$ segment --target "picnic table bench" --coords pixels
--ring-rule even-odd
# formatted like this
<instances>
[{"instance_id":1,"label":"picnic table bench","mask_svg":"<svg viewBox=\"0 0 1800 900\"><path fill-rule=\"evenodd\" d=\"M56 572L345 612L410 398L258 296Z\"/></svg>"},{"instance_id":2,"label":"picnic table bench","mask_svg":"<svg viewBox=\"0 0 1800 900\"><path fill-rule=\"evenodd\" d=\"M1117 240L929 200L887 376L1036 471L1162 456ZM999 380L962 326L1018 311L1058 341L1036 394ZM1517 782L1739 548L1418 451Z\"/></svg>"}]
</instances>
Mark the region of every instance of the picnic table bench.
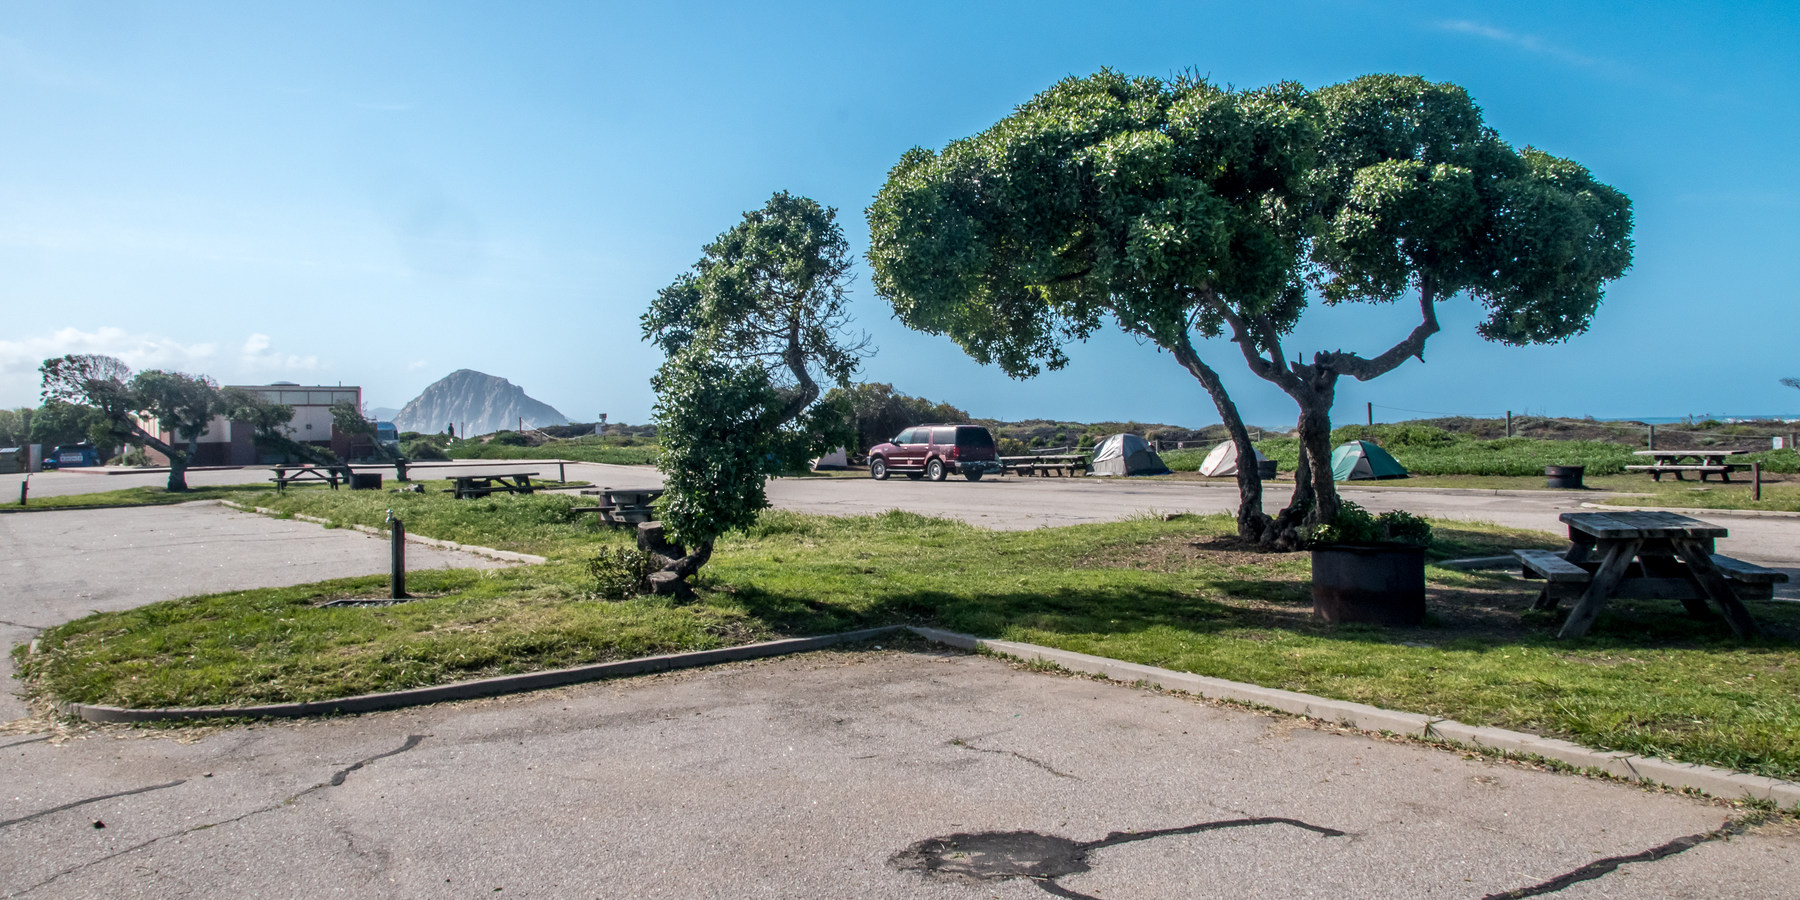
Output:
<instances>
[{"instance_id":1,"label":"picnic table bench","mask_svg":"<svg viewBox=\"0 0 1800 900\"><path fill-rule=\"evenodd\" d=\"M1625 466L1626 471L1650 472L1658 483L1663 474L1673 474L1678 481L1684 480L1683 473L1696 471L1703 483L1710 474L1718 474L1723 482L1729 482L1731 471L1751 468L1746 464L1726 462L1730 457L1746 453L1741 450L1645 450L1633 452L1635 456L1650 457L1653 464Z\"/></svg>"},{"instance_id":2,"label":"picnic table bench","mask_svg":"<svg viewBox=\"0 0 1800 900\"><path fill-rule=\"evenodd\" d=\"M1042 454L1038 455L999 457L1003 474L1022 474L1026 476L1047 476L1053 474L1073 477L1078 469L1084 475L1088 472L1090 464L1087 456L1083 454Z\"/></svg>"},{"instance_id":3,"label":"picnic table bench","mask_svg":"<svg viewBox=\"0 0 1800 900\"><path fill-rule=\"evenodd\" d=\"M599 496L603 499L602 505L587 507L575 507L572 511L578 513L596 513L602 524L613 526L631 526L653 520L655 513L653 502L665 493L663 488L639 488L617 489L607 487L597 490L582 490L582 495Z\"/></svg>"},{"instance_id":4,"label":"picnic table bench","mask_svg":"<svg viewBox=\"0 0 1800 900\"><path fill-rule=\"evenodd\" d=\"M322 466L307 464L298 466L275 466L273 470L274 474L271 481L277 485L278 491L284 492L286 486L290 483L311 481L321 483L328 483L333 490L337 489L340 481L348 483L353 473L349 466L331 465Z\"/></svg>"},{"instance_id":5,"label":"picnic table bench","mask_svg":"<svg viewBox=\"0 0 1800 900\"><path fill-rule=\"evenodd\" d=\"M1669 512L1621 512L1607 513L1563 513L1560 518L1567 526L1572 545L1563 555L1541 550L1513 550L1526 576L1547 581L1532 608L1553 611L1563 599L1578 600L1558 637L1578 637L1585 633L1611 598L1678 599L1692 616L1709 616L1707 600L1717 605L1738 637L1749 637L1757 631L1743 600L1773 598L1773 585L1789 580L1787 574L1715 553L1714 541L1729 534L1724 527Z\"/></svg>"},{"instance_id":6,"label":"picnic table bench","mask_svg":"<svg viewBox=\"0 0 1800 900\"><path fill-rule=\"evenodd\" d=\"M454 486L446 491L453 494L455 499L480 497L495 493L533 494L536 489L530 479L538 472L521 472L450 476Z\"/></svg>"}]
</instances>

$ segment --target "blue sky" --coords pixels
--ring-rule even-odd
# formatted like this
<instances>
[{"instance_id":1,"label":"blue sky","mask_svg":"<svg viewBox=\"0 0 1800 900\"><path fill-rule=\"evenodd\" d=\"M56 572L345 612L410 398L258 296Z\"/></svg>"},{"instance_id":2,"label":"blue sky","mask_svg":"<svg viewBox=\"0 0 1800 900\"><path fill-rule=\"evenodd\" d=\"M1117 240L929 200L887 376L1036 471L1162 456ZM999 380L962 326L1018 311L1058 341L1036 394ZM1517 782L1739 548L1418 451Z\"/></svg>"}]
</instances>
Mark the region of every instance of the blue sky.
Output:
<instances>
[{"instance_id":1,"label":"blue sky","mask_svg":"<svg viewBox=\"0 0 1800 900\"><path fill-rule=\"evenodd\" d=\"M835 207L858 255L868 244L862 211L902 152L976 133L1061 77L1104 67L1160 77L1190 68L1239 87L1292 79L1313 87L1373 72L1414 73L1467 86L1503 138L1577 159L1636 202L1636 267L1611 288L1590 333L1562 345L1517 349L1480 342L1467 301L1449 302L1423 363L1340 389L1336 418L1351 422L1371 400L1384 420L1427 413L1640 416L1800 412L1800 393L1777 382L1800 373L1800 298L1789 273L1799 240L1800 10L1792 4L1040 3L803 4L5 3L0 16L0 405L35 403L37 362L64 352L111 352L136 365L207 373L229 383L283 380L363 385L370 405L399 406L432 381L463 366L507 377L576 419L648 420L656 352L640 342L637 316L713 237L784 188ZM1022 383L968 361L948 339L907 332L873 293L863 266L854 291L857 322L879 349L863 376L985 416L1207 423L1218 419L1202 390L1165 353L1110 332L1074 349L1068 369ZM1288 348L1380 350L1404 334L1417 312L1401 306L1312 311ZM1252 423L1291 424L1292 402L1247 373L1230 345L1207 346Z\"/></svg>"}]
</instances>

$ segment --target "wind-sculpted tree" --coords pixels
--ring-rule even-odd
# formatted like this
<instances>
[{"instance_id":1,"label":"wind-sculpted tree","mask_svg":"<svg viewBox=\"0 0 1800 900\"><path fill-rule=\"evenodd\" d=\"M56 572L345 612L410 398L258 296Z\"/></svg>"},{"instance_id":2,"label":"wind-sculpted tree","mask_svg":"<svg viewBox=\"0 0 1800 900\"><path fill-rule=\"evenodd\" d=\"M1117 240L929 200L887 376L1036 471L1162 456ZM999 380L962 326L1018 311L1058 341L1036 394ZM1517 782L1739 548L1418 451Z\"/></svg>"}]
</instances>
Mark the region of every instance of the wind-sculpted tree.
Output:
<instances>
[{"instance_id":1,"label":"wind-sculpted tree","mask_svg":"<svg viewBox=\"0 0 1800 900\"><path fill-rule=\"evenodd\" d=\"M751 525L767 503L763 488L767 476L802 466L807 458L850 440L844 408L819 402L822 380L846 386L867 350L867 339L848 334L845 306L851 259L834 210L783 191L705 248L694 268L662 291L642 319L644 334L668 356L653 380L665 491L659 516L678 544L660 546L668 576L651 581L660 592L685 593L687 580L707 562L720 535Z\"/></svg>"},{"instance_id":2,"label":"wind-sculpted tree","mask_svg":"<svg viewBox=\"0 0 1800 900\"><path fill-rule=\"evenodd\" d=\"M1167 350L1207 390L1242 458L1254 458L1247 431L1216 371L1198 352L1196 338L1230 336L1251 369L1296 399L1303 450L1294 495L1277 517L1265 516L1255 467L1240 467L1239 534L1278 547L1301 546L1307 527L1334 519L1338 503L1329 468L1329 411L1338 377L1374 378L1419 355L1436 326L1435 304L1463 292L1489 307L1482 336L1509 343L1553 341L1584 331L1600 298L1600 286L1630 265L1630 202L1574 164L1531 149L1515 152L1482 124L1479 111L1460 88L1407 77L1373 76L1311 92L1291 83L1250 90L1223 89L1196 78L1130 78L1106 71L1058 83L988 130L934 152L916 148L903 156L869 210L875 286L910 328L950 335L974 358L1021 378L1066 365L1063 343L1086 338L1108 319ZM1315 296L1327 303L1390 302L1409 289L1419 292L1422 323L1393 347L1371 359L1338 350L1289 361L1281 345Z\"/></svg>"},{"instance_id":3,"label":"wind-sculpted tree","mask_svg":"<svg viewBox=\"0 0 1800 900\"><path fill-rule=\"evenodd\" d=\"M45 361L40 368L43 400L85 405L95 411L99 423L94 427L117 444L140 445L156 450L169 458L168 492L187 491L185 472L198 448L198 440L214 417L226 412L219 387L209 378L151 369L132 375L130 368L116 358L100 355L69 355ZM170 442L144 427L147 420L155 423L159 431L169 433L174 442Z\"/></svg>"}]
</instances>

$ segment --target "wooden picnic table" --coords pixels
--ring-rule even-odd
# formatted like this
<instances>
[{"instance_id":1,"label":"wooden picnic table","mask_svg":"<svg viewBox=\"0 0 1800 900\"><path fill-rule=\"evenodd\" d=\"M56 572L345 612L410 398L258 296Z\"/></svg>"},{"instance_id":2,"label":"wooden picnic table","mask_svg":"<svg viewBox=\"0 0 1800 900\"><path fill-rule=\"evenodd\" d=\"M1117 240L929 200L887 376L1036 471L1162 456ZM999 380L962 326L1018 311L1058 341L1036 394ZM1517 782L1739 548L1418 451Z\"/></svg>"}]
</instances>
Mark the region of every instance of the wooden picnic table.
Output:
<instances>
[{"instance_id":1,"label":"wooden picnic table","mask_svg":"<svg viewBox=\"0 0 1800 900\"><path fill-rule=\"evenodd\" d=\"M1040 475L1047 476L1053 473L1073 477L1077 469L1085 475L1088 471L1090 466L1088 458L1085 454L1039 454L1022 456L999 457L1003 474L1023 474L1027 476Z\"/></svg>"},{"instance_id":2,"label":"wooden picnic table","mask_svg":"<svg viewBox=\"0 0 1800 900\"><path fill-rule=\"evenodd\" d=\"M1716 605L1739 638L1754 636L1757 628L1742 600L1772 598L1773 584L1787 581L1787 574L1714 553L1716 539L1729 535L1726 528L1679 514L1653 511L1566 512L1559 517L1567 526L1572 546L1562 555L1540 550L1514 550L1529 577L1543 577L1547 582L1533 608L1553 611L1562 599L1578 600L1558 636L1568 638L1583 636L1611 598L1678 599L1691 615L1708 616L1707 600Z\"/></svg>"},{"instance_id":3,"label":"wooden picnic table","mask_svg":"<svg viewBox=\"0 0 1800 900\"><path fill-rule=\"evenodd\" d=\"M536 488L531 483L531 477L537 475L537 471L536 472L500 473L450 476L454 486L447 492L453 493L455 499L460 499L486 496L495 492L507 493L532 494Z\"/></svg>"},{"instance_id":4,"label":"wooden picnic table","mask_svg":"<svg viewBox=\"0 0 1800 900\"><path fill-rule=\"evenodd\" d=\"M271 479L277 486L278 491L284 492L286 486L290 483L312 481L329 484L332 489L336 490L340 480L348 484L352 471L348 465L331 465L321 466L308 464L297 466L273 466L274 477Z\"/></svg>"},{"instance_id":5,"label":"wooden picnic table","mask_svg":"<svg viewBox=\"0 0 1800 900\"><path fill-rule=\"evenodd\" d=\"M653 502L665 493L665 488L616 488L606 487L596 490L582 490L582 495L601 496L603 504L590 507L577 507L571 510L578 513L595 512L603 524L615 526L633 525L653 520L655 513Z\"/></svg>"},{"instance_id":6,"label":"wooden picnic table","mask_svg":"<svg viewBox=\"0 0 1800 900\"><path fill-rule=\"evenodd\" d=\"M1650 450L1634 451L1634 456L1650 457L1654 463L1647 465L1629 465L1624 468L1628 471L1650 472L1658 483L1663 474L1673 474L1679 482L1686 472L1697 472L1703 483L1709 474L1719 474L1723 482L1729 482L1731 471L1749 468L1746 464L1728 462L1728 458L1750 452L1741 450L1700 449L1696 450Z\"/></svg>"}]
</instances>

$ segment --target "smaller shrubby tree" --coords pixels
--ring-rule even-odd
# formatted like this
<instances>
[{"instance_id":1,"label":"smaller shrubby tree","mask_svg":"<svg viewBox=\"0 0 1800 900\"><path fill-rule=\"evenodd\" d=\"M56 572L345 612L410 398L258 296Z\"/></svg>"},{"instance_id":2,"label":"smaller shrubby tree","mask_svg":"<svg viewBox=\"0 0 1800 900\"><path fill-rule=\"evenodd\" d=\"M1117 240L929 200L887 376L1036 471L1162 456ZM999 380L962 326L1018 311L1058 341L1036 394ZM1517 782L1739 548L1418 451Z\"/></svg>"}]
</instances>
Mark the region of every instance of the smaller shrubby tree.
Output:
<instances>
[{"instance_id":1,"label":"smaller shrubby tree","mask_svg":"<svg viewBox=\"0 0 1800 900\"><path fill-rule=\"evenodd\" d=\"M665 352L666 360L653 379L665 490L660 512L662 523L678 543L653 546L666 560L664 577L650 579L654 590L685 593L687 579L709 560L718 537L751 524L767 503L763 488L767 476L802 467L807 458L850 441L847 406L820 400L820 379L846 386L867 349L867 339L849 335L845 303L850 264L847 245L832 209L782 191L706 248L692 270L661 291L643 318L644 336Z\"/></svg>"},{"instance_id":2,"label":"smaller shrubby tree","mask_svg":"<svg viewBox=\"0 0 1800 900\"><path fill-rule=\"evenodd\" d=\"M833 388L826 396L826 401L847 407L851 427L856 432L852 452L860 453L893 438L904 428L928 422L956 423L969 421L969 413L946 403L936 403L899 392L889 383L863 383L847 387Z\"/></svg>"},{"instance_id":3,"label":"smaller shrubby tree","mask_svg":"<svg viewBox=\"0 0 1800 900\"><path fill-rule=\"evenodd\" d=\"M30 407L22 407L17 409L0 409L0 447L15 447L27 443L30 438L32 418L36 410Z\"/></svg>"},{"instance_id":4,"label":"smaller shrubby tree","mask_svg":"<svg viewBox=\"0 0 1800 900\"><path fill-rule=\"evenodd\" d=\"M210 378L160 370L147 370L133 375L129 367L115 358L101 355L70 355L45 361L40 368L45 403L59 402L89 407L95 420L89 432L97 445L115 446L126 444L151 448L169 458L168 491L188 491L184 475L198 449L198 440L214 417L226 412L222 392ZM175 440L167 441L143 427L145 419L152 419Z\"/></svg>"}]
</instances>

